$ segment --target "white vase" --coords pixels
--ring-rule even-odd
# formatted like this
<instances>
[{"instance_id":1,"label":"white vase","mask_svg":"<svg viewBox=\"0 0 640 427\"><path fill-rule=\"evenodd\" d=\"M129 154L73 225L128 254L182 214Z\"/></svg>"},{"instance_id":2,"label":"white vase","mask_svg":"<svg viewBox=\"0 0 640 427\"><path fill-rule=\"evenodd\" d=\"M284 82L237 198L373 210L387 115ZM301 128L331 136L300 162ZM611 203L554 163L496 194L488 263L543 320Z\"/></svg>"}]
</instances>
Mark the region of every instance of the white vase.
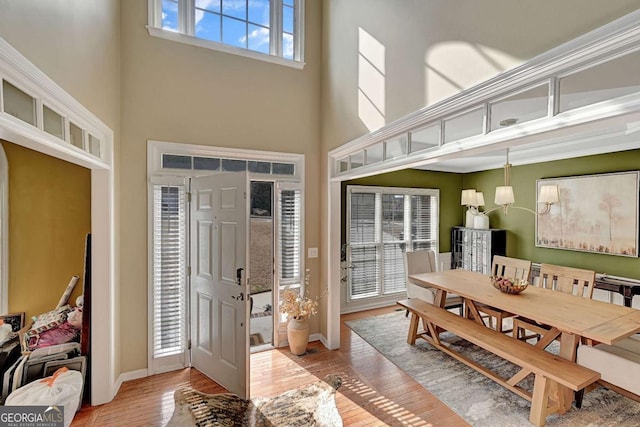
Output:
<instances>
[{"instance_id":1,"label":"white vase","mask_svg":"<svg viewBox=\"0 0 640 427\"><path fill-rule=\"evenodd\" d=\"M483 213L479 213L479 214L474 216L474 223L473 228L478 229L489 229L489 217Z\"/></svg>"},{"instance_id":2,"label":"white vase","mask_svg":"<svg viewBox=\"0 0 640 427\"><path fill-rule=\"evenodd\" d=\"M309 338L309 322L307 318L299 319L291 318L287 325L287 337L289 346L292 353L296 355L300 355L305 354Z\"/></svg>"}]
</instances>

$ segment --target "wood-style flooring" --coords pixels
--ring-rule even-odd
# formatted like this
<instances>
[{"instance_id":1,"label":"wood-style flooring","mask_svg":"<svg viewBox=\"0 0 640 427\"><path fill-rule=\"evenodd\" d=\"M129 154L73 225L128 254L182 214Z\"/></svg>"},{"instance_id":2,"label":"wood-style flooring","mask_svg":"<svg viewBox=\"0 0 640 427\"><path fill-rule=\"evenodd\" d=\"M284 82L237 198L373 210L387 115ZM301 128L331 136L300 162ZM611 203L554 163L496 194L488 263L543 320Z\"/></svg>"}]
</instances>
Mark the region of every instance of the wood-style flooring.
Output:
<instances>
[{"instance_id":1,"label":"wood-style flooring","mask_svg":"<svg viewBox=\"0 0 640 427\"><path fill-rule=\"evenodd\" d=\"M341 348L331 352L318 342L310 343L308 353L299 357L291 354L287 348L251 354L251 396L269 397L293 388L314 382L330 373L339 374L344 380L336 395L337 406L346 426L381 426L390 425L425 426L467 426L467 423L410 377L385 358L344 324L344 321L385 313L396 309L396 306L342 316L341 335ZM207 393L218 393L227 391L194 369L186 369L123 383L113 402L95 407L84 406L76 415L71 427L98 426L165 426L172 414L174 408L173 395L176 388L186 385Z\"/></svg>"}]
</instances>

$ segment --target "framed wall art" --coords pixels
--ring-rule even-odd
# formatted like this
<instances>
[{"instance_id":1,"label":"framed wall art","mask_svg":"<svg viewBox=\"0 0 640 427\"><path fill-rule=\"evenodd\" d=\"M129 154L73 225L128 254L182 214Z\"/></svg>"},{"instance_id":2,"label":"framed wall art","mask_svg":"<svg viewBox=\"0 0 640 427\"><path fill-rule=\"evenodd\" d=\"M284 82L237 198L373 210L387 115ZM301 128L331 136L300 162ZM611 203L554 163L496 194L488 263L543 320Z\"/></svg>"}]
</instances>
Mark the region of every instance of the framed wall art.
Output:
<instances>
[{"instance_id":1,"label":"framed wall art","mask_svg":"<svg viewBox=\"0 0 640 427\"><path fill-rule=\"evenodd\" d=\"M638 229L639 187L640 171L624 172L537 180L537 195L542 185L558 185L560 202L551 206L549 214L536 216L536 246L543 247L633 257L638 257Z\"/></svg>"}]
</instances>

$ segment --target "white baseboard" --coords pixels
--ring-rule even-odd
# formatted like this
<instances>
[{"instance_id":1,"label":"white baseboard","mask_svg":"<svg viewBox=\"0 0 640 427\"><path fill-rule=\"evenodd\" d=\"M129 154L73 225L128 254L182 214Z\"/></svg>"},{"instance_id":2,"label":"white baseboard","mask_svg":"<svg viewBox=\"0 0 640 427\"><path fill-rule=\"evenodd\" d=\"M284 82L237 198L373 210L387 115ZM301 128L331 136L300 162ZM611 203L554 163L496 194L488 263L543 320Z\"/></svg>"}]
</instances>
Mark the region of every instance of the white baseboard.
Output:
<instances>
[{"instance_id":1,"label":"white baseboard","mask_svg":"<svg viewBox=\"0 0 640 427\"><path fill-rule=\"evenodd\" d=\"M323 335L319 333L311 335L310 340L318 340L326 347L324 348L330 349L327 338Z\"/></svg>"},{"instance_id":2,"label":"white baseboard","mask_svg":"<svg viewBox=\"0 0 640 427\"><path fill-rule=\"evenodd\" d=\"M138 369L140 370L126 372L120 374L114 386L114 390L113 394L114 398L121 386L125 381L128 381L143 378L149 376L148 369Z\"/></svg>"}]
</instances>

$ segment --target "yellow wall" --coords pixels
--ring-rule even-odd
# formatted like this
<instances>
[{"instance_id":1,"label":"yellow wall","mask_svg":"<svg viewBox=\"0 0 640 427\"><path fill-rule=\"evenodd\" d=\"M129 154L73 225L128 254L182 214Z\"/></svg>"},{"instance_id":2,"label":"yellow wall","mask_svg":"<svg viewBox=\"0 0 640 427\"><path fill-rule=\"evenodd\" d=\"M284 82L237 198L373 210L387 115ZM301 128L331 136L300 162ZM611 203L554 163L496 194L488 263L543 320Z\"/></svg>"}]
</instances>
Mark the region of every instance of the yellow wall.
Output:
<instances>
[{"instance_id":1,"label":"yellow wall","mask_svg":"<svg viewBox=\"0 0 640 427\"><path fill-rule=\"evenodd\" d=\"M91 179L89 170L2 140L9 167L9 312L26 312L27 318L54 309L72 276L77 275L81 277L69 300L74 305L77 296L82 294L84 267L85 235L90 232L91 218Z\"/></svg>"}]
</instances>

